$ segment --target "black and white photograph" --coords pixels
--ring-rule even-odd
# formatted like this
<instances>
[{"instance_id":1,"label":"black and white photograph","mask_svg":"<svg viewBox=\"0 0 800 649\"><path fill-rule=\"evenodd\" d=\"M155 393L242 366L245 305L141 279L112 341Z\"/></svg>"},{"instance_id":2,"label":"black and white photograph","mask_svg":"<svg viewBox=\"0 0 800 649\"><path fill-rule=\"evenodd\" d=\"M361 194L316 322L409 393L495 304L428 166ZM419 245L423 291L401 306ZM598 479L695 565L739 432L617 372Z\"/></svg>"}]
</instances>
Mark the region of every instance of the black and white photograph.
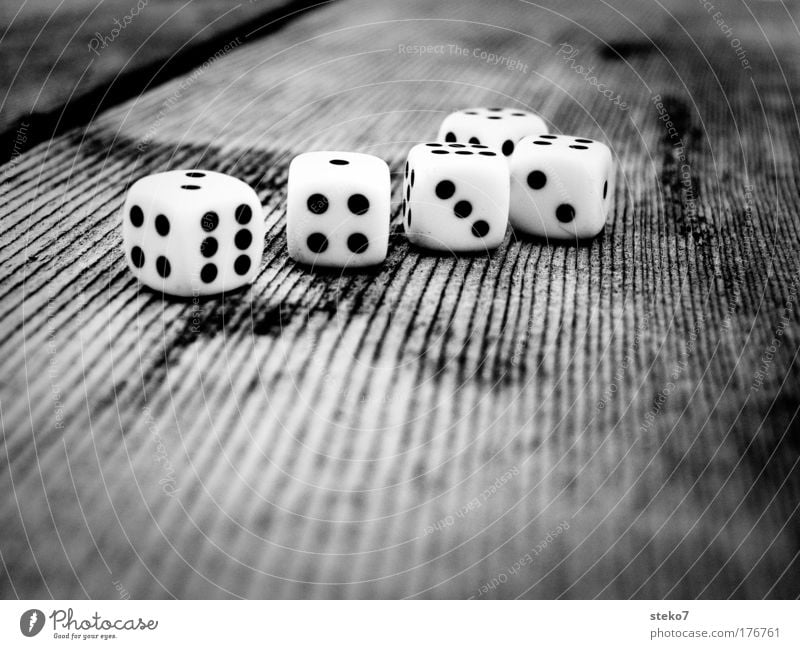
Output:
<instances>
[{"instance_id":1,"label":"black and white photograph","mask_svg":"<svg viewBox=\"0 0 800 649\"><path fill-rule=\"evenodd\" d=\"M216 628L207 600L216 601L222 618L302 615L294 646L314 646L313 599L371 619L367 600L383 600L396 617L452 605L462 621L475 617L475 646L494 604L467 604L474 600L530 600L515 613L561 629L561 643L594 638L597 646L680 645L695 637L720 646L799 646L800 564L800 2L772 0L3 0L0 10L0 595L0 644L116 640L117 646L166 645L204 635L173 636L179 610ZM579 621L602 605L639 625L590 628ZM428 600L425 609L404 609L399 600ZM517 641L538 644L545 636L518 635ZM166 600L195 601L172 610Z\"/></svg>"}]
</instances>

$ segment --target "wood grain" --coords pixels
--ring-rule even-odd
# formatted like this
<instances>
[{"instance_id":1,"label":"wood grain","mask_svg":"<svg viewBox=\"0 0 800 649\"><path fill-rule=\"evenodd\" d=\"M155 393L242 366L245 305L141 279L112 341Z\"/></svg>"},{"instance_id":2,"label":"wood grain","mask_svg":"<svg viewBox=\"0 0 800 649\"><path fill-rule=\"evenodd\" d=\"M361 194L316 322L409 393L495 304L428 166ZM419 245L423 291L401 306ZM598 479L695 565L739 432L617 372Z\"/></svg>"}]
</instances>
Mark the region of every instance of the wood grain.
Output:
<instances>
[{"instance_id":1,"label":"wood grain","mask_svg":"<svg viewBox=\"0 0 800 649\"><path fill-rule=\"evenodd\" d=\"M446 597L526 598L798 597L798 293L800 282L796 17L781 6L717 3L748 56L748 71L716 22L697 3L623 2L391 3L341 0L147 93L4 165L0 241L2 462L0 466L0 593L6 597L115 597L118 582L134 597ZM454 257L408 247L395 201L389 260L370 272L311 272L286 257L284 205L287 164L298 151L337 148L374 153L390 161L396 193L407 148L432 137L446 112L467 105L510 105L539 111L557 131L600 138L611 144L617 163L615 204L604 232L595 241L567 245L509 235L494 254ZM117 220L127 185L147 172L194 165L234 174L257 188L268 230L261 271L252 289L223 298L173 301L140 288L124 266ZM518 59L527 70L491 64L480 52ZM406 54L407 45L445 45L444 53ZM629 104L623 111L599 91L591 76ZM568 62L562 43L578 51Z\"/></svg>"},{"instance_id":2,"label":"wood grain","mask_svg":"<svg viewBox=\"0 0 800 649\"><path fill-rule=\"evenodd\" d=\"M131 71L155 63L170 65L185 52L283 3L278 0L227 4L221 4L215 0L161 0L157 2L150 0L75 0L65 3L54 3L47 0L9 0L0 6L0 44L3 48L4 64L0 69L0 88L4 89L0 103L0 129L7 129L19 118L30 120L30 113L43 113L63 106L100 87L106 94L120 91Z\"/></svg>"}]
</instances>

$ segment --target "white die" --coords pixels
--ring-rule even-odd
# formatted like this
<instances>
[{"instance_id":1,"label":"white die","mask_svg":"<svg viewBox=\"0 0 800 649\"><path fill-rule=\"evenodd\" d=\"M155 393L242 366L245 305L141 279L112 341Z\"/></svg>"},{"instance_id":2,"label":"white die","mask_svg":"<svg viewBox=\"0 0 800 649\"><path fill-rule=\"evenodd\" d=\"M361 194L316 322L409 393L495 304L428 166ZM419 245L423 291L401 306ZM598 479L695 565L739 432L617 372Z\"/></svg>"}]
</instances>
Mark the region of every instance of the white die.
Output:
<instances>
[{"instance_id":1,"label":"white die","mask_svg":"<svg viewBox=\"0 0 800 649\"><path fill-rule=\"evenodd\" d=\"M449 114L442 123L437 137L438 141L483 144L500 151L507 157L513 153L516 143L524 137L533 134L548 132L547 125L541 117L529 111L507 108L477 108L466 109Z\"/></svg>"},{"instance_id":2,"label":"white die","mask_svg":"<svg viewBox=\"0 0 800 649\"><path fill-rule=\"evenodd\" d=\"M203 170L175 170L143 177L129 188L122 212L122 231L125 257L128 265L141 282L152 289L176 296L210 295L232 290L252 282L258 271L263 250L265 229L258 197L249 185L229 175Z\"/></svg>"},{"instance_id":3,"label":"white die","mask_svg":"<svg viewBox=\"0 0 800 649\"><path fill-rule=\"evenodd\" d=\"M509 176L507 163L501 154L485 145L428 143L414 146L409 153L404 173L402 208L404 228L410 241L420 247L457 252L482 251L495 248L504 240L508 220L509 198Z\"/></svg>"},{"instance_id":4,"label":"white die","mask_svg":"<svg viewBox=\"0 0 800 649\"><path fill-rule=\"evenodd\" d=\"M510 161L511 179L510 220L515 229L532 235L560 239L577 239L593 237L603 229L612 200L613 186L613 165L611 152L605 144L586 138L562 135L543 134L520 141Z\"/></svg>"},{"instance_id":5,"label":"white die","mask_svg":"<svg viewBox=\"0 0 800 649\"><path fill-rule=\"evenodd\" d=\"M382 159L367 154L333 151L319 151L300 154L292 160L289 170L287 206L287 238L289 255L298 262L317 266L338 267L358 267L379 264L386 259L389 235L391 188L389 167Z\"/></svg>"}]
</instances>

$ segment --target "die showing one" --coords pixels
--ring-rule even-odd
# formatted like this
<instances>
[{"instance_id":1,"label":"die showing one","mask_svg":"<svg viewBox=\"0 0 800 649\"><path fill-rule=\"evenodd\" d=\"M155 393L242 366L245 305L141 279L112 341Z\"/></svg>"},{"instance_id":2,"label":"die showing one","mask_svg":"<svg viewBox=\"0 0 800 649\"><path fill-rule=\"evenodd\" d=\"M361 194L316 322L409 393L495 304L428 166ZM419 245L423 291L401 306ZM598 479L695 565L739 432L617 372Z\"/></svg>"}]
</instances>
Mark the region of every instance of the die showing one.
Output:
<instances>
[{"instance_id":1,"label":"die showing one","mask_svg":"<svg viewBox=\"0 0 800 649\"><path fill-rule=\"evenodd\" d=\"M390 173L388 165L381 159L367 154L336 151L319 151L300 154L292 160L289 170L287 208L287 238L289 255L298 262L317 266L349 268L375 265L384 261L387 253L390 221Z\"/></svg>"},{"instance_id":2,"label":"die showing one","mask_svg":"<svg viewBox=\"0 0 800 649\"><path fill-rule=\"evenodd\" d=\"M479 251L496 248L504 239L508 221L509 197L509 180L508 165L501 154L485 145L476 145L457 143L427 143L415 146L410 151L404 171L403 197L401 203L404 227L409 240L416 245L432 249L459 252Z\"/></svg>"},{"instance_id":3,"label":"die showing one","mask_svg":"<svg viewBox=\"0 0 800 649\"><path fill-rule=\"evenodd\" d=\"M507 108L477 108L466 109L449 114L442 123L437 137L438 141L467 143L487 145L502 152L507 157L511 155L518 141L528 135L548 132L547 125L541 117L529 111Z\"/></svg>"},{"instance_id":4,"label":"die showing one","mask_svg":"<svg viewBox=\"0 0 800 649\"><path fill-rule=\"evenodd\" d=\"M126 262L141 282L152 289L176 296L210 295L236 289L251 282L257 274L263 250L265 232L260 202L254 190L244 182L225 174L202 170L174 170L144 177L133 184L128 191L122 214L122 230Z\"/></svg>"},{"instance_id":5,"label":"die showing one","mask_svg":"<svg viewBox=\"0 0 800 649\"><path fill-rule=\"evenodd\" d=\"M532 235L560 239L581 239L595 236L603 229L612 200L613 186L613 165L611 152L607 146L589 138L562 135L542 134L520 140L510 161L511 187L510 221L515 229Z\"/></svg>"}]
</instances>

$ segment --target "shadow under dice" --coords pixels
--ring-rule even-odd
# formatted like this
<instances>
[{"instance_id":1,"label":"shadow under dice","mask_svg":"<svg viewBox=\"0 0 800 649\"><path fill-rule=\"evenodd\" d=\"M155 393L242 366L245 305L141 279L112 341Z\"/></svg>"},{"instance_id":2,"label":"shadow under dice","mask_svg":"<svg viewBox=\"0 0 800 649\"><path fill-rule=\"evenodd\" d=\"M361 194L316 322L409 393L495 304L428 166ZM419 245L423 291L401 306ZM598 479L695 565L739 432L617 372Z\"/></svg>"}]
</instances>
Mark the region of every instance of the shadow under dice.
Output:
<instances>
[{"instance_id":1,"label":"shadow under dice","mask_svg":"<svg viewBox=\"0 0 800 649\"><path fill-rule=\"evenodd\" d=\"M260 202L254 190L244 182L225 174L201 170L176 170L143 177L132 185L128 191L122 214L122 229L126 262L141 282L152 289L176 296L209 295L236 289L253 281L260 265L265 234Z\"/></svg>"},{"instance_id":2,"label":"shadow under dice","mask_svg":"<svg viewBox=\"0 0 800 649\"><path fill-rule=\"evenodd\" d=\"M388 246L390 215L390 173L388 165L381 159L371 155L350 152L321 151L301 154L294 158L289 170L287 206L287 239L289 255L298 262L319 266L348 268L374 265L385 261Z\"/></svg>"},{"instance_id":3,"label":"shadow under dice","mask_svg":"<svg viewBox=\"0 0 800 649\"><path fill-rule=\"evenodd\" d=\"M510 161L511 183L510 221L515 229L532 235L560 239L577 239L594 237L603 229L612 200L613 184L613 164L610 149L602 143L586 138L562 135L542 134L520 140Z\"/></svg>"},{"instance_id":4,"label":"shadow under dice","mask_svg":"<svg viewBox=\"0 0 800 649\"><path fill-rule=\"evenodd\" d=\"M512 154L518 141L528 135L548 132L547 125L541 117L529 111L507 108L482 108L478 107L461 110L450 114L443 120L437 137L438 141L467 143L487 145L502 152L507 157Z\"/></svg>"},{"instance_id":5,"label":"shadow under dice","mask_svg":"<svg viewBox=\"0 0 800 649\"><path fill-rule=\"evenodd\" d=\"M497 247L504 239L508 220L509 198L509 176L507 163L501 154L485 145L426 143L411 148L405 168L402 204L403 222L408 239L416 245L437 250L454 251L480 251Z\"/></svg>"}]
</instances>

